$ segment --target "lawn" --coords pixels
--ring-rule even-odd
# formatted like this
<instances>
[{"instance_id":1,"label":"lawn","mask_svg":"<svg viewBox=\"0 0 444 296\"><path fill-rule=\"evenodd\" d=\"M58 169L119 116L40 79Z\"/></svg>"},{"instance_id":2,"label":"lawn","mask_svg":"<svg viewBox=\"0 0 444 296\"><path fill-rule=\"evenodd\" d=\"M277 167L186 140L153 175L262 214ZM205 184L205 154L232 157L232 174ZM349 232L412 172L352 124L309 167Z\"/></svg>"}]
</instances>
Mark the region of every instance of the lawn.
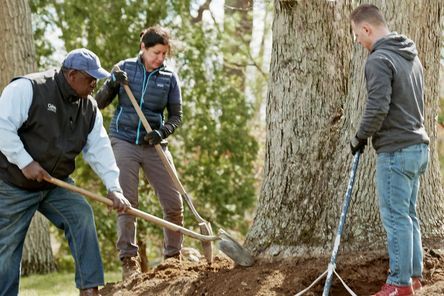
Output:
<instances>
[{"instance_id":1,"label":"lawn","mask_svg":"<svg viewBox=\"0 0 444 296\"><path fill-rule=\"evenodd\" d=\"M26 277L21 277L20 284L20 296L39 296L43 295L48 296L72 296L80 294L78 290L75 286L74 277L74 273L50 273L52 274L40 275L34 275ZM121 272L110 272L105 274L105 282L116 282L121 280Z\"/></svg>"}]
</instances>

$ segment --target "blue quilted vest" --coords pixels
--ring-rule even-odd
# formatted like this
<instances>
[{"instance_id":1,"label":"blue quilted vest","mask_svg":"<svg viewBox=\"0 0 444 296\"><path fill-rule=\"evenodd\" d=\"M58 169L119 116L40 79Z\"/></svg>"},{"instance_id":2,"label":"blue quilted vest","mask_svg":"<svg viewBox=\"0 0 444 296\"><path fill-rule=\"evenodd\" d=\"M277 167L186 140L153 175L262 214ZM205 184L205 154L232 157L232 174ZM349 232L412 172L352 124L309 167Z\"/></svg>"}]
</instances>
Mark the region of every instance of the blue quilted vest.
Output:
<instances>
[{"instance_id":1,"label":"blue quilted vest","mask_svg":"<svg viewBox=\"0 0 444 296\"><path fill-rule=\"evenodd\" d=\"M129 86L139 105L153 130L159 129L164 123L164 116L163 112L167 105L169 92L172 76L172 72L161 67L149 73L146 70L139 57L122 61L117 65L128 74ZM117 138L136 144L142 144L144 136L147 134L130 100L123 87L119 87L119 91L118 104L110 125L110 135Z\"/></svg>"}]
</instances>

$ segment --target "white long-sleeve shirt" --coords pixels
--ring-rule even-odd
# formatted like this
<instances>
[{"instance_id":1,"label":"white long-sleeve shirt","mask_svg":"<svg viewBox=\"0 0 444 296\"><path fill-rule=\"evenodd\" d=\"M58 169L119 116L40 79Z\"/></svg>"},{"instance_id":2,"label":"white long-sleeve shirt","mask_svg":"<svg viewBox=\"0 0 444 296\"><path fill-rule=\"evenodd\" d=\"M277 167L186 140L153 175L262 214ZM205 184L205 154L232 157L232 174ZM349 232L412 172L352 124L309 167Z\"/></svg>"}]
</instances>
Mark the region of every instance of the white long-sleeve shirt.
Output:
<instances>
[{"instance_id":1,"label":"white long-sleeve shirt","mask_svg":"<svg viewBox=\"0 0 444 296\"><path fill-rule=\"evenodd\" d=\"M17 132L18 130L27 119L33 96L32 82L24 78L20 78L7 85L3 91L0 98L0 151L5 155L9 162L16 165L22 170L34 160L26 150ZM122 191L119 181L119 170L117 166L108 135L103 125L103 118L101 112L97 110L94 126L92 130L88 135L86 144L82 151L84 159L86 160L95 172L102 180L108 191Z\"/></svg>"}]
</instances>

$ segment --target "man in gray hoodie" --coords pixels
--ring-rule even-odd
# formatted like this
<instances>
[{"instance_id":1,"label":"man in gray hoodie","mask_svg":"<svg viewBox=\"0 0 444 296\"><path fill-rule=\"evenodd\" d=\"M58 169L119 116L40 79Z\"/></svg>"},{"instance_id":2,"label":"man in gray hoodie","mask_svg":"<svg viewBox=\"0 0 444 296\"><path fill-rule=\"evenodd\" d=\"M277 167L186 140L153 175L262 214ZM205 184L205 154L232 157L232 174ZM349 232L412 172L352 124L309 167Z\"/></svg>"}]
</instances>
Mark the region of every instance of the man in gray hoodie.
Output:
<instances>
[{"instance_id":1,"label":"man in gray hoodie","mask_svg":"<svg viewBox=\"0 0 444 296\"><path fill-rule=\"evenodd\" d=\"M385 285L376 295L413 295L415 289L421 289L422 263L423 255L419 222L416 212L417 197L419 186L419 176L424 173L427 166L429 151L428 145L429 141L424 125L423 71L414 42L406 37L395 32L390 32L383 16L376 6L364 3L351 13L351 24L357 42L370 52L365 67L368 96L364 113L358 130L350 143L352 155L359 151L363 152L368 138L371 137L373 146L377 153L376 176L376 183L379 201L381 219L387 234L387 243L390 262L390 272Z\"/></svg>"}]
</instances>

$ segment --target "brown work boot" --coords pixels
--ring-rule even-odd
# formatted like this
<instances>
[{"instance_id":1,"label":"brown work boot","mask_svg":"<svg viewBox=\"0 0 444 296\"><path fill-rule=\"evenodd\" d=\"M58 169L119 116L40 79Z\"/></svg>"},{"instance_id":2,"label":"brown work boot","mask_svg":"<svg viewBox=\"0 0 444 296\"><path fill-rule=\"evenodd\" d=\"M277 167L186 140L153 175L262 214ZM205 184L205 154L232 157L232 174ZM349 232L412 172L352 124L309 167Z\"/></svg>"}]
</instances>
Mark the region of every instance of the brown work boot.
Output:
<instances>
[{"instance_id":1,"label":"brown work boot","mask_svg":"<svg viewBox=\"0 0 444 296\"><path fill-rule=\"evenodd\" d=\"M182 260L182 256L180 252L179 253L172 255L164 255L164 260L173 259L175 259L179 261L180 263Z\"/></svg>"},{"instance_id":2,"label":"brown work boot","mask_svg":"<svg viewBox=\"0 0 444 296\"><path fill-rule=\"evenodd\" d=\"M78 290L80 291L80 296L100 296L99 291L98 293L98 288L96 287L92 288L90 288L82 289Z\"/></svg>"},{"instance_id":3,"label":"brown work boot","mask_svg":"<svg viewBox=\"0 0 444 296\"><path fill-rule=\"evenodd\" d=\"M122 260L122 280L124 281L136 275L141 273L140 265L137 257L124 257Z\"/></svg>"}]
</instances>

